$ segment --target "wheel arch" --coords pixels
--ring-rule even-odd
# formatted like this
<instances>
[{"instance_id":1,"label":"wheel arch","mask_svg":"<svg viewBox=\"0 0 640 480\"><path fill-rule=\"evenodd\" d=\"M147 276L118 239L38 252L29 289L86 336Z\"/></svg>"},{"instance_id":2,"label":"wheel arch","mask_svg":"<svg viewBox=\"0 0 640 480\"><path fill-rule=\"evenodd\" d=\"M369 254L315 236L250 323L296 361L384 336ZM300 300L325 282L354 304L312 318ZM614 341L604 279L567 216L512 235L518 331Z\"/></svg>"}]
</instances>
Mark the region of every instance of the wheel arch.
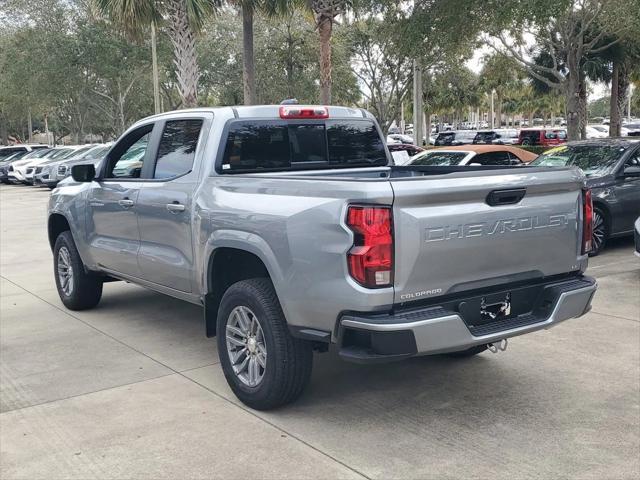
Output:
<instances>
[{"instance_id":1,"label":"wheel arch","mask_svg":"<svg viewBox=\"0 0 640 480\"><path fill-rule=\"evenodd\" d=\"M241 248L223 246L218 248L211 252L207 262L206 289L204 304L206 331L207 337L212 337L216 335L216 323L218 309L223 296L227 289L236 282L253 278L269 278L273 283L273 278L267 267L267 263L257 254Z\"/></svg>"},{"instance_id":2,"label":"wheel arch","mask_svg":"<svg viewBox=\"0 0 640 480\"><path fill-rule=\"evenodd\" d=\"M59 235L65 231L71 231L71 227L69 222L66 217L62 214L58 213L52 213L48 219L48 238L51 250L53 251L57 239Z\"/></svg>"}]
</instances>

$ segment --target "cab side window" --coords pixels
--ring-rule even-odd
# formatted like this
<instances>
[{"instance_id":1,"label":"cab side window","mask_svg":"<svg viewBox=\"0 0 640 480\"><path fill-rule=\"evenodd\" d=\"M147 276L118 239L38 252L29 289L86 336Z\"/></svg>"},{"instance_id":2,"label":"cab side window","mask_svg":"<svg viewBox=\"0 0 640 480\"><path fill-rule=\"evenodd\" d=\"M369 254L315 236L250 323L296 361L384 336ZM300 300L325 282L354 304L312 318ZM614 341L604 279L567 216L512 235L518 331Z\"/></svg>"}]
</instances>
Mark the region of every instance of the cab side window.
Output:
<instances>
[{"instance_id":1,"label":"cab side window","mask_svg":"<svg viewBox=\"0 0 640 480\"><path fill-rule=\"evenodd\" d=\"M151 132L153 128L153 123L139 128L129 134L116 145L109 155L104 178L118 179L133 178L140 178L143 164Z\"/></svg>"},{"instance_id":2,"label":"cab side window","mask_svg":"<svg viewBox=\"0 0 640 480\"><path fill-rule=\"evenodd\" d=\"M175 120L166 122L159 145L154 174L154 179L165 179L174 178L186 174L192 170L195 154L202 125L202 120L196 119L189 119L187 120Z\"/></svg>"}]
</instances>

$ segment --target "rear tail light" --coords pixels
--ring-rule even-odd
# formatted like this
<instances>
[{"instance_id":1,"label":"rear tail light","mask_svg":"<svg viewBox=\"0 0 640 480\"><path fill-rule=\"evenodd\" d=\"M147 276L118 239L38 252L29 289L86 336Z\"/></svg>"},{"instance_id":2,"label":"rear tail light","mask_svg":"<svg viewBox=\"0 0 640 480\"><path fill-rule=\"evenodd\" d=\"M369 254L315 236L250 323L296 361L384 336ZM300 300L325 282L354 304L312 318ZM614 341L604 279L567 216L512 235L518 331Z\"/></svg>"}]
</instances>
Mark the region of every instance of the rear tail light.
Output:
<instances>
[{"instance_id":1,"label":"rear tail light","mask_svg":"<svg viewBox=\"0 0 640 480\"><path fill-rule=\"evenodd\" d=\"M329 117L328 107L316 106L306 107L295 105L284 105L280 107L279 112L281 119L325 119Z\"/></svg>"},{"instance_id":2,"label":"rear tail light","mask_svg":"<svg viewBox=\"0 0 640 480\"><path fill-rule=\"evenodd\" d=\"M583 227L582 250L582 254L588 254L592 249L593 220L593 207L591 190L585 189L582 196L583 204Z\"/></svg>"},{"instance_id":3,"label":"rear tail light","mask_svg":"<svg viewBox=\"0 0 640 480\"><path fill-rule=\"evenodd\" d=\"M390 207L374 206L349 206L347 216L347 224L354 234L354 243L347 255L349 273L353 279L363 286L370 288L378 288L391 286L393 281L393 244L392 211Z\"/></svg>"}]
</instances>

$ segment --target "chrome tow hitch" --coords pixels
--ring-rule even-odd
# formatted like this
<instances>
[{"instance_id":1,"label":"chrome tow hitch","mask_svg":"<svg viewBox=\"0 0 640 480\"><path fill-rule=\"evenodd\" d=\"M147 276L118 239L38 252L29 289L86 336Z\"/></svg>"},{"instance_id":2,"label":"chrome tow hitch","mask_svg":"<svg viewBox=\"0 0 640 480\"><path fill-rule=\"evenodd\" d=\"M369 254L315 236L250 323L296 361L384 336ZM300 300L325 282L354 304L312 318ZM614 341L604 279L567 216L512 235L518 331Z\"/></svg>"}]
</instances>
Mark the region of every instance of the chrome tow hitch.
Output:
<instances>
[{"instance_id":1,"label":"chrome tow hitch","mask_svg":"<svg viewBox=\"0 0 640 480\"><path fill-rule=\"evenodd\" d=\"M508 341L507 339L503 339L498 343L491 343L487 344L488 349L493 353L497 353L499 351L506 351L508 345Z\"/></svg>"}]
</instances>

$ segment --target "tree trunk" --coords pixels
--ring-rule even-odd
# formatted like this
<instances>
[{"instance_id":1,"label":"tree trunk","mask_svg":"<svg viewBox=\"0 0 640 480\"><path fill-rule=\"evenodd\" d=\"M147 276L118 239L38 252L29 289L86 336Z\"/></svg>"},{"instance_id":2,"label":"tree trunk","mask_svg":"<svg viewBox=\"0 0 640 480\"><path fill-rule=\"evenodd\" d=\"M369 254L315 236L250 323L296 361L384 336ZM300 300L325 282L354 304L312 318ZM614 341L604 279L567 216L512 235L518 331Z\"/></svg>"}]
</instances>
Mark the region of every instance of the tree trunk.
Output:
<instances>
[{"instance_id":1,"label":"tree trunk","mask_svg":"<svg viewBox=\"0 0 640 480\"><path fill-rule=\"evenodd\" d=\"M154 96L154 113L156 114L160 113L159 81L158 67L157 58L157 42L155 25L152 22L151 29L152 71L153 94Z\"/></svg>"},{"instance_id":2,"label":"tree trunk","mask_svg":"<svg viewBox=\"0 0 640 480\"><path fill-rule=\"evenodd\" d=\"M626 104L628 99L628 95L631 95L630 86L631 81L630 79L631 69L631 65L628 63L622 63L620 69L620 73L618 81L618 107L620 114L621 126L624 119L624 115ZM618 136L620 136L622 132L618 132Z\"/></svg>"},{"instance_id":3,"label":"tree trunk","mask_svg":"<svg viewBox=\"0 0 640 480\"><path fill-rule=\"evenodd\" d=\"M319 67L320 69L320 103L324 105L331 104L332 71L331 54L331 41L333 22L331 17L324 15L318 15L318 26L320 45Z\"/></svg>"},{"instance_id":4,"label":"tree trunk","mask_svg":"<svg viewBox=\"0 0 640 480\"><path fill-rule=\"evenodd\" d=\"M0 144L3 145L7 145L8 143L8 134L7 119L5 115L1 112L0 113Z\"/></svg>"},{"instance_id":5,"label":"tree trunk","mask_svg":"<svg viewBox=\"0 0 640 480\"><path fill-rule=\"evenodd\" d=\"M581 74L579 97L580 103L580 139L586 139L586 129L588 122L588 94L586 84L586 78Z\"/></svg>"},{"instance_id":6,"label":"tree trunk","mask_svg":"<svg viewBox=\"0 0 640 480\"><path fill-rule=\"evenodd\" d=\"M497 103L496 108L497 125L495 127L499 129L502 128L502 103L503 99L501 94L499 92L496 96Z\"/></svg>"},{"instance_id":7,"label":"tree trunk","mask_svg":"<svg viewBox=\"0 0 640 480\"><path fill-rule=\"evenodd\" d=\"M287 92L288 98L294 98L294 40L291 33L291 25L290 20L287 26L287 35L286 39L287 47L286 71L287 85Z\"/></svg>"},{"instance_id":8,"label":"tree trunk","mask_svg":"<svg viewBox=\"0 0 640 480\"><path fill-rule=\"evenodd\" d=\"M196 36L189 24L188 14L184 0L168 0L166 4L167 6L169 34L174 50L174 63L176 67L176 75L183 108L189 108L197 106L197 88L199 77L196 48Z\"/></svg>"},{"instance_id":9,"label":"tree trunk","mask_svg":"<svg viewBox=\"0 0 640 480\"><path fill-rule=\"evenodd\" d=\"M610 114L609 137L616 137L620 135L621 120L618 100L619 96L619 90L620 64L619 60L614 59L613 63L611 87L610 104Z\"/></svg>"},{"instance_id":10,"label":"tree trunk","mask_svg":"<svg viewBox=\"0 0 640 480\"><path fill-rule=\"evenodd\" d=\"M32 118L31 107L29 107L28 110L28 138L28 142L32 144L32 135L33 129Z\"/></svg>"},{"instance_id":11,"label":"tree trunk","mask_svg":"<svg viewBox=\"0 0 640 480\"><path fill-rule=\"evenodd\" d=\"M426 138L425 140L426 146L429 146L429 139L431 135L431 131L432 125L431 120L431 116L430 112L425 109L425 118L426 134Z\"/></svg>"},{"instance_id":12,"label":"tree trunk","mask_svg":"<svg viewBox=\"0 0 640 480\"><path fill-rule=\"evenodd\" d=\"M567 126L567 139L571 141L580 139L581 131L580 125L581 121L580 80L580 73L579 60L576 56L575 52L569 52L567 60L568 74L568 78L566 82Z\"/></svg>"},{"instance_id":13,"label":"tree trunk","mask_svg":"<svg viewBox=\"0 0 640 480\"><path fill-rule=\"evenodd\" d=\"M49 140L50 134L49 136L48 117L48 112L45 112L44 115L44 121L45 133L47 145L51 144L50 143L50 138Z\"/></svg>"},{"instance_id":14,"label":"tree trunk","mask_svg":"<svg viewBox=\"0 0 640 480\"><path fill-rule=\"evenodd\" d=\"M242 10L243 24L243 75L244 105L252 105L256 104L255 71L254 46L254 34L253 30L254 24L254 15L253 8L249 5L243 4Z\"/></svg>"}]
</instances>

